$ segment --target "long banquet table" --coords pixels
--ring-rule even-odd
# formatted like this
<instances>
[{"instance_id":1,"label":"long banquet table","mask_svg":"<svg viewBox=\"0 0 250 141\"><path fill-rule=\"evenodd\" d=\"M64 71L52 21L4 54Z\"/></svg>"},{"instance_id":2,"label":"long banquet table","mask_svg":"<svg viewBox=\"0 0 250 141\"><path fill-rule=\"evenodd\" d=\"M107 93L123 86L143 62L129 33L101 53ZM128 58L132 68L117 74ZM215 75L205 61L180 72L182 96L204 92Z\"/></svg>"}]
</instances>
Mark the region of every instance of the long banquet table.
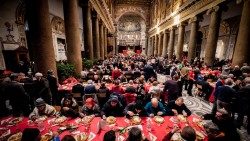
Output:
<instances>
[{"instance_id":1,"label":"long banquet table","mask_svg":"<svg viewBox=\"0 0 250 141\"><path fill-rule=\"evenodd\" d=\"M98 123L101 119L100 117L96 117L91 121L90 126L90 127L87 131L83 124L79 123L76 122L77 119L71 119L69 118L64 122L60 125L53 125L48 121L52 118L43 121L44 130L40 132L42 136L50 131L58 131L59 128L67 124L76 125L78 128L73 132L71 132L67 130L58 135L60 136L58 137L62 138L66 135L71 134L73 135L75 133L84 132L88 134L92 134L93 139L91 139L95 141L99 141L103 140L103 137L106 131L113 129L116 129L120 127L126 127L130 125L129 121L127 118L123 117L116 117L116 124L112 126L105 126L108 128L106 128L98 133ZM204 141L208 141L204 131L203 127L198 126L198 124L194 122L193 118L199 118L195 115L192 115L187 118L187 122L184 122L174 123L170 120L171 116L166 116L164 117L165 121L161 124L157 123L152 120L152 127L150 132L148 131L146 126L147 120L148 117L142 117L142 121L140 127L142 127L142 130L144 135L147 139L151 140L152 135L157 138L156 141L161 141L168 132L170 132L173 127L177 125L181 128L182 128L188 125L192 127L197 131L198 131L204 135L205 135L205 137ZM36 128L39 126L36 124L30 124L30 122L28 118L24 117L22 121L14 126L6 126L0 125L0 129L1 128L5 127L10 129L11 133L12 134L13 134L19 131L23 131L26 128ZM118 134L116 135L121 136L124 140L128 134ZM3 119L2 120L9 118L13 118L11 117L7 117Z\"/></svg>"}]
</instances>

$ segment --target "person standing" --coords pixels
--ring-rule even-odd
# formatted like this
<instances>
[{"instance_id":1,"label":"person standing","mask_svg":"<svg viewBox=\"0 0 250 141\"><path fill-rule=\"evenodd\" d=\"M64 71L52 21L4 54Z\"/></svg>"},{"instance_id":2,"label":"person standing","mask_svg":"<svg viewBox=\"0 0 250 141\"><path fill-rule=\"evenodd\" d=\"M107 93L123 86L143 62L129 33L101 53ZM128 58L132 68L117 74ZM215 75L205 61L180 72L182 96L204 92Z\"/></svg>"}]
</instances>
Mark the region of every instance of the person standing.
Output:
<instances>
[{"instance_id":1,"label":"person standing","mask_svg":"<svg viewBox=\"0 0 250 141\"><path fill-rule=\"evenodd\" d=\"M52 104L54 105L58 104L58 98L57 100L58 94L58 83L57 79L54 75L52 70L48 70L47 75L47 79L49 83L49 87L52 95Z\"/></svg>"}]
</instances>

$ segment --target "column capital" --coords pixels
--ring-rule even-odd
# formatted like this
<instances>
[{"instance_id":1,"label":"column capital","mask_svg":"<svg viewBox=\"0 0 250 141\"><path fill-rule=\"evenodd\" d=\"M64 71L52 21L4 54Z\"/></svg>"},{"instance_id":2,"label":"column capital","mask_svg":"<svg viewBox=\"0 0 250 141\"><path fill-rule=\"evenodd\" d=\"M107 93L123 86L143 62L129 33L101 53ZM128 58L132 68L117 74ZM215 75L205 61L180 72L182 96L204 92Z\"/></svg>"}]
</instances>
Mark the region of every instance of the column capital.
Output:
<instances>
[{"instance_id":1,"label":"column capital","mask_svg":"<svg viewBox=\"0 0 250 141\"><path fill-rule=\"evenodd\" d=\"M162 32L165 34L169 33L169 29L166 29Z\"/></svg>"},{"instance_id":2,"label":"column capital","mask_svg":"<svg viewBox=\"0 0 250 141\"><path fill-rule=\"evenodd\" d=\"M247 1L250 1L248 0L236 0L236 3L239 4L243 2L243 3Z\"/></svg>"},{"instance_id":3,"label":"column capital","mask_svg":"<svg viewBox=\"0 0 250 141\"><path fill-rule=\"evenodd\" d=\"M188 22L190 24L194 22L199 22L203 20L203 17L199 16L195 16L191 18L190 18Z\"/></svg>"},{"instance_id":4,"label":"column capital","mask_svg":"<svg viewBox=\"0 0 250 141\"><path fill-rule=\"evenodd\" d=\"M208 15L209 15L214 12L218 12L220 10L220 6L217 5L217 6L211 8L205 13Z\"/></svg>"},{"instance_id":5,"label":"column capital","mask_svg":"<svg viewBox=\"0 0 250 141\"><path fill-rule=\"evenodd\" d=\"M187 25L187 22L184 21L180 23L176 26L178 27L182 26L182 27Z\"/></svg>"},{"instance_id":6,"label":"column capital","mask_svg":"<svg viewBox=\"0 0 250 141\"><path fill-rule=\"evenodd\" d=\"M169 28L169 31L175 30L176 28L176 26L173 26Z\"/></svg>"}]
</instances>

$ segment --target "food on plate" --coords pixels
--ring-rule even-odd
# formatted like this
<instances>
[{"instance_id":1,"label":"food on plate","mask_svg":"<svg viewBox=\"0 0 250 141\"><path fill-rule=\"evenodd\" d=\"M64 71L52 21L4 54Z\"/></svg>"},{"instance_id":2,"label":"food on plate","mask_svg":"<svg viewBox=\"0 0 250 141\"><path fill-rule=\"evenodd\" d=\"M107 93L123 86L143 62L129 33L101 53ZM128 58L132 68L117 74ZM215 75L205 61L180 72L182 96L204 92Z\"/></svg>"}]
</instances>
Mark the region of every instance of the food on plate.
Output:
<instances>
[{"instance_id":1,"label":"food on plate","mask_svg":"<svg viewBox=\"0 0 250 141\"><path fill-rule=\"evenodd\" d=\"M67 118L68 117L63 116L61 117L55 118L54 123L57 124L63 123Z\"/></svg>"},{"instance_id":2,"label":"food on plate","mask_svg":"<svg viewBox=\"0 0 250 141\"><path fill-rule=\"evenodd\" d=\"M163 123L164 122L164 118L160 116L155 116L154 118L155 122L159 123Z\"/></svg>"},{"instance_id":3,"label":"food on plate","mask_svg":"<svg viewBox=\"0 0 250 141\"><path fill-rule=\"evenodd\" d=\"M196 131L196 139L199 141L200 141L204 140L205 136L201 133L202 132Z\"/></svg>"},{"instance_id":4,"label":"food on plate","mask_svg":"<svg viewBox=\"0 0 250 141\"><path fill-rule=\"evenodd\" d=\"M42 122L46 120L47 118L47 116L42 116L38 118L34 121L37 122Z\"/></svg>"},{"instance_id":5,"label":"food on plate","mask_svg":"<svg viewBox=\"0 0 250 141\"><path fill-rule=\"evenodd\" d=\"M19 117L11 119L8 123L10 125L15 125L21 122L23 119L22 117Z\"/></svg>"},{"instance_id":6,"label":"food on plate","mask_svg":"<svg viewBox=\"0 0 250 141\"><path fill-rule=\"evenodd\" d=\"M86 123L90 123L94 118L94 116L90 115L92 116L86 116L82 118L81 122Z\"/></svg>"},{"instance_id":7,"label":"food on plate","mask_svg":"<svg viewBox=\"0 0 250 141\"><path fill-rule=\"evenodd\" d=\"M174 133L170 140L173 141L183 141L181 136L180 133Z\"/></svg>"},{"instance_id":8,"label":"food on plate","mask_svg":"<svg viewBox=\"0 0 250 141\"><path fill-rule=\"evenodd\" d=\"M178 120L181 122L186 122L187 120L185 116L181 115L177 115Z\"/></svg>"},{"instance_id":9,"label":"food on plate","mask_svg":"<svg viewBox=\"0 0 250 141\"><path fill-rule=\"evenodd\" d=\"M176 117L171 117L169 120L174 123L178 123L179 121L180 120Z\"/></svg>"},{"instance_id":10,"label":"food on plate","mask_svg":"<svg viewBox=\"0 0 250 141\"><path fill-rule=\"evenodd\" d=\"M141 118L138 116L133 116L131 120L131 123L135 125L142 123L141 122Z\"/></svg>"},{"instance_id":11,"label":"food on plate","mask_svg":"<svg viewBox=\"0 0 250 141\"><path fill-rule=\"evenodd\" d=\"M9 129L5 128L0 128L0 140L3 138L7 137L7 136L11 134L9 133L11 133Z\"/></svg>"},{"instance_id":12,"label":"food on plate","mask_svg":"<svg viewBox=\"0 0 250 141\"><path fill-rule=\"evenodd\" d=\"M53 135L48 133L46 134L45 134L41 136L41 140L39 141L48 141L52 140L53 136Z\"/></svg>"},{"instance_id":13,"label":"food on plate","mask_svg":"<svg viewBox=\"0 0 250 141\"><path fill-rule=\"evenodd\" d=\"M80 133L82 134L78 134L74 136L75 140L78 141L86 141L88 139L88 135L85 133Z\"/></svg>"},{"instance_id":14,"label":"food on plate","mask_svg":"<svg viewBox=\"0 0 250 141\"><path fill-rule=\"evenodd\" d=\"M22 135L22 133L20 132L17 133L9 137L7 141L21 141Z\"/></svg>"},{"instance_id":15,"label":"food on plate","mask_svg":"<svg viewBox=\"0 0 250 141\"><path fill-rule=\"evenodd\" d=\"M109 116L108 118L107 116L106 122L109 124L114 124L116 122L116 118L113 116Z\"/></svg>"},{"instance_id":16,"label":"food on plate","mask_svg":"<svg viewBox=\"0 0 250 141\"><path fill-rule=\"evenodd\" d=\"M202 120L198 118L195 118L194 116L193 121L195 123L203 121Z\"/></svg>"}]
</instances>

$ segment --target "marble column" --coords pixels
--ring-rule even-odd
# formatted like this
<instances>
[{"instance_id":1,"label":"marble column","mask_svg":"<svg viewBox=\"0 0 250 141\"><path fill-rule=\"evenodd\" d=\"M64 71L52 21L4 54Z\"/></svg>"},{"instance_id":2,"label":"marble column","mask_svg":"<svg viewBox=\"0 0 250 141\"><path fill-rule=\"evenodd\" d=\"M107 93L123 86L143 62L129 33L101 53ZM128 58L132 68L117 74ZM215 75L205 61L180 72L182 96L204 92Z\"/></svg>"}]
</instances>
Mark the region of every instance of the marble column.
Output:
<instances>
[{"instance_id":1,"label":"marble column","mask_svg":"<svg viewBox=\"0 0 250 141\"><path fill-rule=\"evenodd\" d=\"M152 41L151 46L152 44L151 49L151 55L154 56L155 44L155 36L150 37L152 38Z\"/></svg>"},{"instance_id":2,"label":"marble column","mask_svg":"<svg viewBox=\"0 0 250 141\"><path fill-rule=\"evenodd\" d=\"M198 23L197 17L196 16L194 17L189 20L189 24L191 24L191 28L189 41L188 48L188 60L189 62L193 59L195 58L196 45L197 41L197 37Z\"/></svg>"},{"instance_id":3,"label":"marble column","mask_svg":"<svg viewBox=\"0 0 250 141\"><path fill-rule=\"evenodd\" d=\"M91 9L90 5L89 0L84 0L82 5L83 22L83 27L84 25L83 31L84 29L84 41L85 53L86 57L92 60L94 59L93 46L93 39L92 26Z\"/></svg>"},{"instance_id":4,"label":"marble column","mask_svg":"<svg viewBox=\"0 0 250 141\"><path fill-rule=\"evenodd\" d=\"M174 45L175 35L175 31L174 27L171 27L170 30L170 34L168 46L168 58L170 61L173 57Z\"/></svg>"},{"instance_id":5,"label":"marble column","mask_svg":"<svg viewBox=\"0 0 250 141\"><path fill-rule=\"evenodd\" d=\"M207 11L207 14L211 14L211 16L210 20L208 36L205 48L205 60L204 60L206 65L211 66L213 64L215 57L215 56L217 45L218 36L219 32L220 22L221 10L219 10L219 6L217 6Z\"/></svg>"},{"instance_id":6,"label":"marble column","mask_svg":"<svg viewBox=\"0 0 250 141\"><path fill-rule=\"evenodd\" d=\"M182 60L183 51L184 39L185 27L185 23L180 23L178 29L178 37L177 46L177 50L176 59L178 60Z\"/></svg>"},{"instance_id":7,"label":"marble column","mask_svg":"<svg viewBox=\"0 0 250 141\"><path fill-rule=\"evenodd\" d=\"M93 56L97 57L95 58L99 60L100 58L100 39L99 41L100 37L100 36L99 32L100 34L99 29L99 20L97 14L96 17L92 18L94 19L94 23L95 29L94 27L95 31L94 30L93 34L95 38L93 44L93 45L95 49L93 50L95 50L94 53L95 55Z\"/></svg>"},{"instance_id":8,"label":"marble column","mask_svg":"<svg viewBox=\"0 0 250 141\"><path fill-rule=\"evenodd\" d=\"M162 34L160 32L158 39L159 37L158 47L158 51L157 56L160 57L162 52L162 40L163 42L162 38Z\"/></svg>"},{"instance_id":9,"label":"marble column","mask_svg":"<svg viewBox=\"0 0 250 141\"><path fill-rule=\"evenodd\" d=\"M100 22L100 29L99 27L100 31L100 57L103 61L104 57L104 26L102 22Z\"/></svg>"},{"instance_id":10,"label":"marble column","mask_svg":"<svg viewBox=\"0 0 250 141\"><path fill-rule=\"evenodd\" d=\"M107 55L107 29L108 28L104 27L104 57L107 57L108 53Z\"/></svg>"},{"instance_id":11,"label":"marble column","mask_svg":"<svg viewBox=\"0 0 250 141\"><path fill-rule=\"evenodd\" d=\"M26 0L25 3L26 1L27 18L29 26L29 30L28 32L30 39L29 53L34 57L30 59L35 62L35 66L40 73L46 74L48 70L53 70L55 74L56 75L57 75L56 62L55 55L52 38L52 31L49 14L49 5L48 0Z\"/></svg>"},{"instance_id":12,"label":"marble column","mask_svg":"<svg viewBox=\"0 0 250 141\"><path fill-rule=\"evenodd\" d=\"M232 64L235 65L241 65L244 63L250 63L250 58L249 54L250 52L250 0L243 0L244 3L243 6L241 18L236 44L234 53L233 58Z\"/></svg>"},{"instance_id":13,"label":"marble column","mask_svg":"<svg viewBox=\"0 0 250 141\"><path fill-rule=\"evenodd\" d=\"M80 74L82 70L82 66L81 49L81 43L79 29L79 24L78 5L78 1L76 0L64 0L63 7L64 5L64 13L65 31L67 47L67 58L69 63L74 64L75 68L76 74Z\"/></svg>"},{"instance_id":14,"label":"marble column","mask_svg":"<svg viewBox=\"0 0 250 141\"><path fill-rule=\"evenodd\" d=\"M154 56L157 56L158 54L158 42L159 40L158 35L155 35L155 39L154 52Z\"/></svg>"},{"instance_id":15,"label":"marble column","mask_svg":"<svg viewBox=\"0 0 250 141\"><path fill-rule=\"evenodd\" d=\"M168 37L168 32L166 29L163 33L163 44L162 57L167 57L167 51Z\"/></svg>"}]
</instances>

